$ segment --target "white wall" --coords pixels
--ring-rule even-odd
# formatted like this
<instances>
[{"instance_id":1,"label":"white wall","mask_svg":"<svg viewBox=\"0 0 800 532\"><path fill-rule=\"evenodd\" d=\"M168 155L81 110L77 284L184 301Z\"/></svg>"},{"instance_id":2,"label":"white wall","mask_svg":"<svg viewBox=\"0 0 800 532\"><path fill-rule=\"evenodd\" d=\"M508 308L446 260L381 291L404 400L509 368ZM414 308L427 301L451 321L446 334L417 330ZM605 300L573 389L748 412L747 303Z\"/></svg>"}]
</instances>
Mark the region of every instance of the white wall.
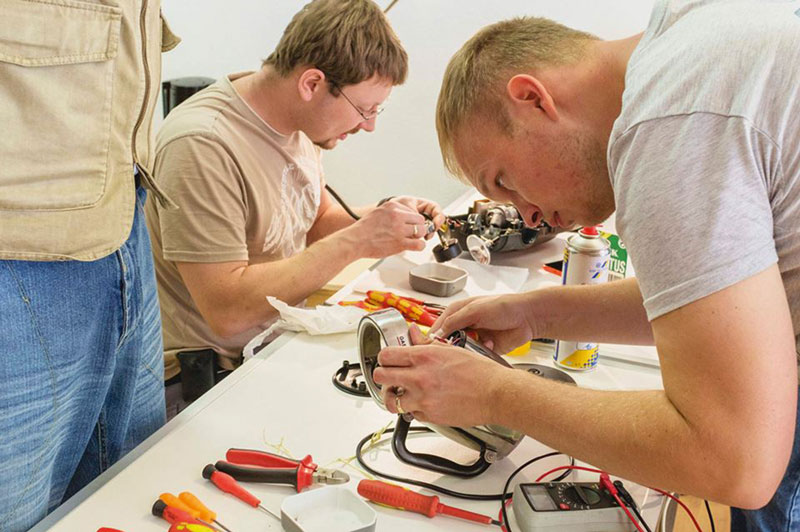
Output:
<instances>
[{"instance_id":1,"label":"white wall","mask_svg":"<svg viewBox=\"0 0 800 532\"><path fill-rule=\"evenodd\" d=\"M400 0L387 15L409 54L410 68L407 82L393 91L374 133L360 132L324 155L327 180L347 202L356 205L371 203L389 195L410 194L426 196L446 205L465 188L446 174L442 165L434 124L434 111L443 72L450 57L479 28L496 21L520 15L544 16L607 39L621 38L642 31L646 26L653 0ZM217 78L232 72L257 69L276 44L290 19L306 2L302 0L163 0L163 11L173 30L184 42L163 57L163 79L187 76L205 76ZM383 8L390 0L378 0Z\"/></svg>"}]
</instances>

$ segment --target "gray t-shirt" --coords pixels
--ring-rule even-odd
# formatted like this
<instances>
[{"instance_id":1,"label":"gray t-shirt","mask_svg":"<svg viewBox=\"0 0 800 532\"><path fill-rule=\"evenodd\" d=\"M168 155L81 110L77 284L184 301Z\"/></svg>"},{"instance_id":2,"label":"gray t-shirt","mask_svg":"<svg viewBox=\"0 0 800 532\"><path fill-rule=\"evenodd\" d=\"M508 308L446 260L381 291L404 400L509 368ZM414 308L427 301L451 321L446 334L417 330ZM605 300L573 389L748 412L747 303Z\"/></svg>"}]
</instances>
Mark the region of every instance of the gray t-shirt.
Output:
<instances>
[{"instance_id":1,"label":"gray t-shirt","mask_svg":"<svg viewBox=\"0 0 800 532\"><path fill-rule=\"evenodd\" d=\"M615 122L608 148L608 164L617 204L617 227L630 251L650 320L750 277L778 261L789 302L795 333L800 332L800 1L688 0L657 1L648 27L629 62L621 114Z\"/></svg>"}]
</instances>

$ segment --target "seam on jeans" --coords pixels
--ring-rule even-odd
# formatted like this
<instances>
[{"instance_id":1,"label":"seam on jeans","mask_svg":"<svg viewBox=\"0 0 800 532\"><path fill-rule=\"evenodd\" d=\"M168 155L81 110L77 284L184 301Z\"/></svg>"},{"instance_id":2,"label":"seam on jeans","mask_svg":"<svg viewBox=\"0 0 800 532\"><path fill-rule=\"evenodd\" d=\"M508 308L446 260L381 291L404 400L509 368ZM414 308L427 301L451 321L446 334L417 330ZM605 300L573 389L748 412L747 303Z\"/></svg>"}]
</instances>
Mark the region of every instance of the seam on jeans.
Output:
<instances>
[{"instance_id":1,"label":"seam on jeans","mask_svg":"<svg viewBox=\"0 0 800 532\"><path fill-rule=\"evenodd\" d=\"M143 366L158 382L163 381L163 378L159 376L157 372L150 364L144 362Z\"/></svg>"},{"instance_id":2,"label":"seam on jeans","mask_svg":"<svg viewBox=\"0 0 800 532\"><path fill-rule=\"evenodd\" d=\"M58 409L58 400L55 375L49 351L43 335L36 318L36 315L31 305L31 301L25 290L23 283L12 267L9 261L4 262L11 276L17 284L21 298L27 309L30 315L32 325L48 366L53 402L53 409L51 417L50 428L48 433L44 440L45 443L40 452L40 456L34 461L36 469L30 474L27 483L21 492L18 501L9 511L5 520L12 520L17 511L26 499L27 492L31 489L35 475L43 465L48 443L52 441L52 437L55 432L55 414Z\"/></svg>"},{"instance_id":3,"label":"seam on jeans","mask_svg":"<svg viewBox=\"0 0 800 532\"><path fill-rule=\"evenodd\" d=\"M98 417L98 421L96 426L97 430L98 450L99 473L104 472L109 466L107 443L107 429L105 421L105 408L104 406Z\"/></svg>"},{"instance_id":4,"label":"seam on jeans","mask_svg":"<svg viewBox=\"0 0 800 532\"><path fill-rule=\"evenodd\" d=\"M117 352L121 349L127 339L129 332L129 326L128 322L129 314L128 302L129 300L127 290L128 285L127 278L128 269L122 252L124 248L124 244L123 247L119 249L115 252L121 269L120 289L121 293L122 323L122 327L116 348Z\"/></svg>"}]
</instances>

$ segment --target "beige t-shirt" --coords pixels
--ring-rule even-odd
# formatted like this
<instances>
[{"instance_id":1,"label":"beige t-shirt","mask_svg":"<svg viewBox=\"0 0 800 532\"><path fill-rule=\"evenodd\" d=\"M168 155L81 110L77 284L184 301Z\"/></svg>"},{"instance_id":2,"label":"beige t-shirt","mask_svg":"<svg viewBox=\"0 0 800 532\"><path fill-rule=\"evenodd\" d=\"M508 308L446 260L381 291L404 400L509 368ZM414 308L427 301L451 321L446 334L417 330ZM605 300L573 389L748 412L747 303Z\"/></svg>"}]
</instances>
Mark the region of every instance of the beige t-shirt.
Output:
<instances>
[{"instance_id":1,"label":"beige t-shirt","mask_svg":"<svg viewBox=\"0 0 800 532\"><path fill-rule=\"evenodd\" d=\"M175 355L179 351L211 348L218 352L221 365L229 369L235 367L245 343L269 324L246 331L233 338L224 339L213 333L200 314L178 272L174 262L213 263L243 260L253 264L284 259L303 251L306 246L306 236L318 213L323 179L320 150L302 131L286 136L277 132L256 114L236 92L231 82L245 73L227 76L172 110L158 133L154 174L156 181L179 206L178 210L163 209L154 201L147 202L147 220L152 240L163 325L166 379L180 372Z\"/></svg>"}]
</instances>

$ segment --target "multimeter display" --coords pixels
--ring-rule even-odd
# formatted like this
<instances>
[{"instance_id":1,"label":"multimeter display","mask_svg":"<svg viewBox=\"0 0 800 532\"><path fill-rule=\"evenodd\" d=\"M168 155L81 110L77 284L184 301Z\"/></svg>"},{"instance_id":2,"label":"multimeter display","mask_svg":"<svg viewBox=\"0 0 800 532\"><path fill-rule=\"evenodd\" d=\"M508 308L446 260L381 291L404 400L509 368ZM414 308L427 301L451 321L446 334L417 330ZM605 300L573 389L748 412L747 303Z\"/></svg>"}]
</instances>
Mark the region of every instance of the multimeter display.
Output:
<instances>
[{"instance_id":1,"label":"multimeter display","mask_svg":"<svg viewBox=\"0 0 800 532\"><path fill-rule=\"evenodd\" d=\"M556 510L557 508L555 503L548 493L546 487L541 484L529 484L522 487L523 492L536 511L549 511Z\"/></svg>"}]
</instances>

